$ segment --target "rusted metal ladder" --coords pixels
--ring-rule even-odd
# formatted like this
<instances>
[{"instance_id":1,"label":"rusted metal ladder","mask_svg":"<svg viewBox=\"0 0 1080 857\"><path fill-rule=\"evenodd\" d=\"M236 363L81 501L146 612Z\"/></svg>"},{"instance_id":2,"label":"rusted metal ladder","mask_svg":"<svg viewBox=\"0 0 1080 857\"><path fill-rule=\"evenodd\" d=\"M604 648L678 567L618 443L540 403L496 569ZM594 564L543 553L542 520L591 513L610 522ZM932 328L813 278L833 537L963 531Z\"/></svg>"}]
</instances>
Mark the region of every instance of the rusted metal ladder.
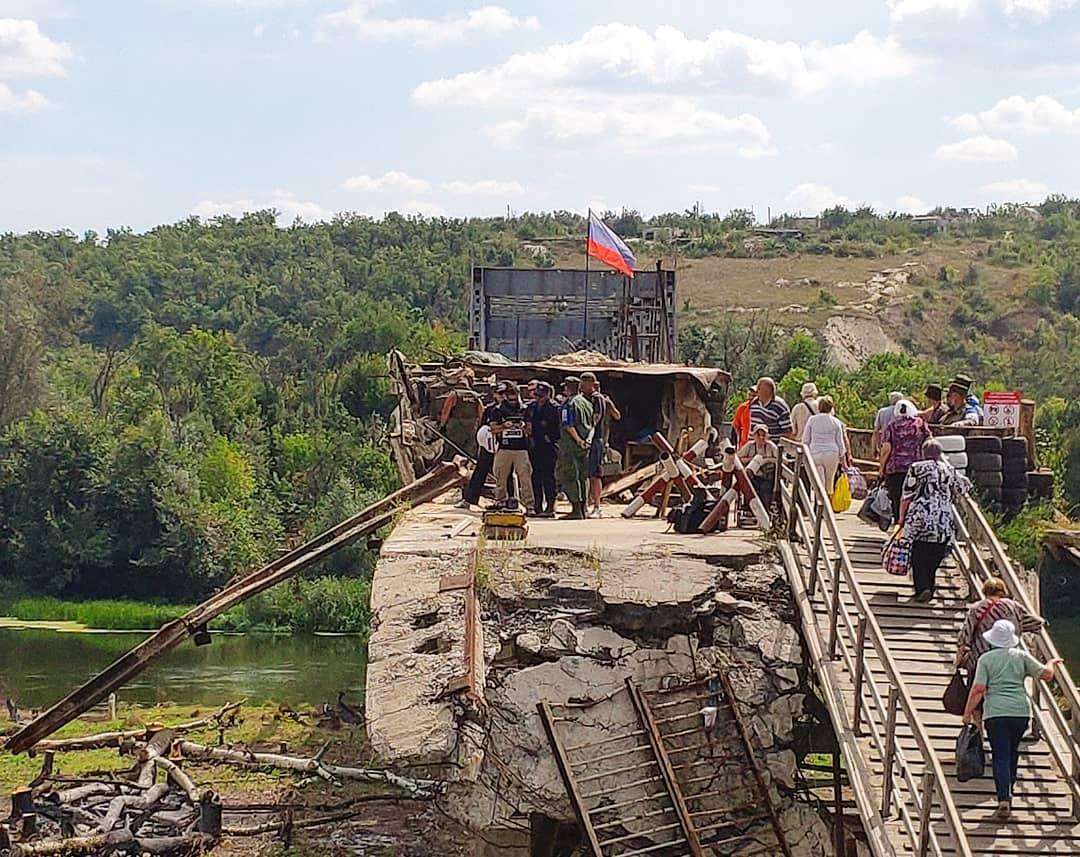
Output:
<instances>
[{"instance_id":1,"label":"rusted metal ladder","mask_svg":"<svg viewBox=\"0 0 1080 857\"><path fill-rule=\"evenodd\" d=\"M637 685L628 679L625 692L636 715L639 728L572 745L566 744L560 736L560 725L576 720L572 707L539 703L538 710L568 795L573 806L590 853L595 857L705 857L645 695Z\"/></svg>"},{"instance_id":2,"label":"rusted metal ladder","mask_svg":"<svg viewBox=\"0 0 1080 857\"><path fill-rule=\"evenodd\" d=\"M720 673L692 683L663 688L647 694L657 733L666 748L666 756L673 761L673 769L705 853L728 854L734 847L742 857L757 854L780 854L791 857L791 851L780 822L779 815L727 673ZM706 711L710 711L711 726L706 730L703 720Z\"/></svg>"}]
</instances>

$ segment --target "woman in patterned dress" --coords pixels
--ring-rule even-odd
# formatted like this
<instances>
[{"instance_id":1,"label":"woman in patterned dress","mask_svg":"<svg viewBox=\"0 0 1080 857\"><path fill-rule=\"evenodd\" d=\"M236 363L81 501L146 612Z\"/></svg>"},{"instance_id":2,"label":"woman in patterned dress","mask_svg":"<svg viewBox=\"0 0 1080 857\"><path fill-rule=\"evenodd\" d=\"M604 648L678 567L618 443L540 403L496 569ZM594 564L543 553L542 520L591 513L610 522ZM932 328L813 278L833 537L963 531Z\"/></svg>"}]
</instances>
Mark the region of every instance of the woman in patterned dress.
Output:
<instances>
[{"instance_id":1,"label":"woman in patterned dress","mask_svg":"<svg viewBox=\"0 0 1080 857\"><path fill-rule=\"evenodd\" d=\"M908 470L904 485L898 522L905 536L912 541L911 564L916 601L927 602L933 598L938 568L951 549L955 535L955 525L952 506L955 499L967 491L965 481L943 457L942 449L937 440L931 438L922 444L922 460L913 462Z\"/></svg>"}]
</instances>

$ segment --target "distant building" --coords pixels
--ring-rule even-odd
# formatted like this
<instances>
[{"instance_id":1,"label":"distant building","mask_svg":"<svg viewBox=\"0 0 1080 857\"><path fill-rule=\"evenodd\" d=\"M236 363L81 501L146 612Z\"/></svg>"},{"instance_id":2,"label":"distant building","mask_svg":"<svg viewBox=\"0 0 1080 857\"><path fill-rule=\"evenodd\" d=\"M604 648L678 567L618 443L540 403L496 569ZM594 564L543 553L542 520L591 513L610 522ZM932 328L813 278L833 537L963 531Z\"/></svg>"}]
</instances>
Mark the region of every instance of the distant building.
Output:
<instances>
[{"instance_id":1,"label":"distant building","mask_svg":"<svg viewBox=\"0 0 1080 857\"><path fill-rule=\"evenodd\" d=\"M652 227L642 231L641 236L641 240L648 242L663 243L684 242L688 240L687 234L685 229L677 227Z\"/></svg>"}]
</instances>

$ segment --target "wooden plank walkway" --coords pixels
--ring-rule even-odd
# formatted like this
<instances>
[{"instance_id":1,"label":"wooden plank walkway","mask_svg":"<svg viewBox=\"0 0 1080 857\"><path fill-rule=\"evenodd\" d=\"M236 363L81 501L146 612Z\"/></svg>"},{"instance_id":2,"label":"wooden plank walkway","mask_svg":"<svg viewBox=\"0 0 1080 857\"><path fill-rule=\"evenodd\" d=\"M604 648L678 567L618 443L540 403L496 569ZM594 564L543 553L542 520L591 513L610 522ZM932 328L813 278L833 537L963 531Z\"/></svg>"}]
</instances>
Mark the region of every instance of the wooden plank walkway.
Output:
<instances>
[{"instance_id":1,"label":"wooden plank walkway","mask_svg":"<svg viewBox=\"0 0 1080 857\"><path fill-rule=\"evenodd\" d=\"M937 596L928 605L914 602L910 578L897 578L884 573L879 558L886 536L851 513L838 515L813 509L813 483L790 518L795 538L782 542L782 551L799 607L807 644L817 664L816 674L847 759L861 814L876 854L1080 855L1080 823L1074 815L1075 777L1069 767L1077 749L1063 727L1065 720L1049 710L1049 694L1040 694L1041 739L1023 744L1012 819L1002 823L990 819L996 803L988 756L987 777L962 783L955 779L953 758L961 718L944 713L940 698L952 674L957 635L966 615L970 586L980 578L973 572L986 558L964 545L939 571ZM787 511L791 512L793 469L785 475ZM932 794L927 825L923 825L923 794ZM810 572L818 532L817 580ZM882 812L887 780L892 783L888 811ZM895 727L890 728L889 712L895 697ZM829 656L835 616L835 657ZM963 833L959 843L953 826L958 823ZM861 710L856 724L856 699L861 697ZM895 735L895 756L889 743L889 734ZM925 852L920 839L927 827ZM816 517L828 518L820 528Z\"/></svg>"}]
</instances>

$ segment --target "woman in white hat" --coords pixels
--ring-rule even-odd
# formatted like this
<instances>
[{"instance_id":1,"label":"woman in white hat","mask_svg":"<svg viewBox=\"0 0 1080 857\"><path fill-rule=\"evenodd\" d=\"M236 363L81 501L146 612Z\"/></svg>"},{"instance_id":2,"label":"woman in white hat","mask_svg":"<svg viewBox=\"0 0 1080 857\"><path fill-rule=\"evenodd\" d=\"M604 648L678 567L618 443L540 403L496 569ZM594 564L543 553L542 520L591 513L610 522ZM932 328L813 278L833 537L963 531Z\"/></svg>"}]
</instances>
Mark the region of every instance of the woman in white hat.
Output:
<instances>
[{"instance_id":1,"label":"woman in white hat","mask_svg":"<svg viewBox=\"0 0 1080 857\"><path fill-rule=\"evenodd\" d=\"M1025 682L1030 676L1047 682L1053 677L1055 668L1063 659L1057 658L1044 665L1019 647L1020 641L1015 624L1007 619L999 619L982 636L992 648L979 658L964 714L964 724L973 723L979 703L984 701L984 721L991 746L993 772L998 802L994 818L1003 822L1010 816L1013 788L1016 780L1021 738L1030 726L1031 709Z\"/></svg>"}]
</instances>

